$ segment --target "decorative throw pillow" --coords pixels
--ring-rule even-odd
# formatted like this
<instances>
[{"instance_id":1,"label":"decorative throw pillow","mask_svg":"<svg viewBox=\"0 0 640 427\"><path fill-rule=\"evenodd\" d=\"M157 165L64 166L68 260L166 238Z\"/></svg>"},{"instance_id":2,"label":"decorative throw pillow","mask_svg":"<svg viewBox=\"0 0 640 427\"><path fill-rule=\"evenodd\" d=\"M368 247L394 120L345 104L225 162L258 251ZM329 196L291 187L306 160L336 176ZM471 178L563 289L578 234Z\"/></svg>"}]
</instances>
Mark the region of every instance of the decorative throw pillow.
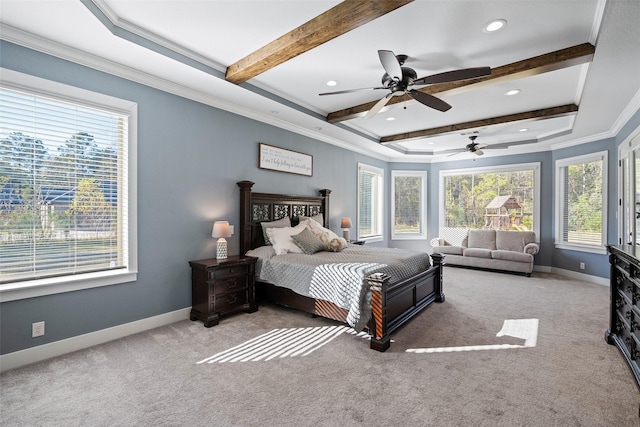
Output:
<instances>
[{"instance_id":1,"label":"decorative throw pillow","mask_svg":"<svg viewBox=\"0 0 640 427\"><path fill-rule=\"evenodd\" d=\"M307 220L301 222L301 224L306 224L314 233L314 234L318 235L322 233L326 234L327 241L332 241L330 240L340 237L330 230L324 227L316 221L307 219Z\"/></svg>"},{"instance_id":2,"label":"decorative throw pillow","mask_svg":"<svg viewBox=\"0 0 640 427\"><path fill-rule=\"evenodd\" d=\"M333 238L329 243L329 250L333 252L339 252L343 250L343 249L347 247L347 241L343 238Z\"/></svg>"},{"instance_id":3,"label":"decorative throw pillow","mask_svg":"<svg viewBox=\"0 0 640 427\"><path fill-rule=\"evenodd\" d=\"M274 249L277 255L283 255L287 253L303 253L302 249L294 242L291 236L300 233L307 226L303 225L299 225L295 227L268 228L267 233Z\"/></svg>"},{"instance_id":4,"label":"decorative throw pillow","mask_svg":"<svg viewBox=\"0 0 640 427\"><path fill-rule=\"evenodd\" d=\"M289 217L285 217L278 220L270 222L261 222L261 227L262 227L265 245L270 245L271 243L267 233L267 229L272 228L276 228L291 227L291 223Z\"/></svg>"},{"instance_id":5,"label":"decorative throw pillow","mask_svg":"<svg viewBox=\"0 0 640 427\"><path fill-rule=\"evenodd\" d=\"M322 226L324 225L324 221L323 214L318 214L310 217L306 216L299 216L299 221L301 222L307 220L312 220L318 223Z\"/></svg>"},{"instance_id":6,"label":"decorative throw pillow","mask_svg":"<svg viewBox=\"0 0 640 427\"><path fill-rule=\"evenodd\" d=\"M304 230L297 234L291 236L292 240L300 247L305 254L310 255L320 251L324 251L326 247L322 240L315 235L309 228L305 226Z\"/></svg>"}]
</instances>

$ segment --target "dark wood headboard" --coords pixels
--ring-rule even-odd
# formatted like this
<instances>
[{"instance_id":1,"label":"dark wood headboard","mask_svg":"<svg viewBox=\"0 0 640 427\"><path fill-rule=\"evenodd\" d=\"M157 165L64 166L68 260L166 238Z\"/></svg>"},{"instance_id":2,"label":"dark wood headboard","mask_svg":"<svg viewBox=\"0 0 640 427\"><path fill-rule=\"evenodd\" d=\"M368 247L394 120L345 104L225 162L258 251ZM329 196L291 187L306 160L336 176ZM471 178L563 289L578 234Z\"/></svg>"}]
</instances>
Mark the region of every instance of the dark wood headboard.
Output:
<instances>
[{"instance_id":1,"label":"dark wood headboard","mask_svg":"<svg viewBox=\"0 0 640 427\"><path fill-rule=\"evenodd\" d=\"M323 213L324 227L329 228L329 197L332 190L326 189L319 190L320 196L307 196L252 192L253 181L241 181L236 184L240 187L240 253L244 254L249 250L264 245L264 238L260 222L279 220L284 217L289 217L293 225L296 225L300 216L312 216Z\"/></svg>"}]
</instances>

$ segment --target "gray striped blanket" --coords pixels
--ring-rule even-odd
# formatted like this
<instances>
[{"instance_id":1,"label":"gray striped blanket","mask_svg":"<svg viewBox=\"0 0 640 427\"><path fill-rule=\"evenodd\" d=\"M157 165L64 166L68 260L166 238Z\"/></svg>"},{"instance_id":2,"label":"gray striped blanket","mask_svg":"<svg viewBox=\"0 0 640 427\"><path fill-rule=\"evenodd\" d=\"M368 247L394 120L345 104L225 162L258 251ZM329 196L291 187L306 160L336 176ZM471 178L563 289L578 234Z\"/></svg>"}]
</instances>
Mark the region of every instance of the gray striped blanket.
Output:
<instances>
[{"instance_id":1,"label":"gray striped blanket","mask_svg":"<svg viewBox=\"0 0 640 427\"><path fill-rule=\"evenodd\" d=\"M335 264L325 264L315 267L308 294L312 297L329 301L344 309L348 310L347 323L359 332L365 327L371 317L370 300L370 287L364 284L364 278L368 273L386 265L377 263L337 263Z\"/></svg>"}]
</instances>

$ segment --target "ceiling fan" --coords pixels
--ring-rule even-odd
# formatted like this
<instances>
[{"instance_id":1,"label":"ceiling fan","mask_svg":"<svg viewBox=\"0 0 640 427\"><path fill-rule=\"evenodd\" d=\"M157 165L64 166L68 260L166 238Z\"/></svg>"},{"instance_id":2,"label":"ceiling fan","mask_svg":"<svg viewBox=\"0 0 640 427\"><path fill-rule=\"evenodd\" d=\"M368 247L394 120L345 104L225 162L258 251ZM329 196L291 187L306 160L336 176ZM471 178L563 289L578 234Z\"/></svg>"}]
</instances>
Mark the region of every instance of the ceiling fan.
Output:
<instances>
[{"instance_id":1,"label":"ceiling fan","mask_svg":"<svg viewBox=\"0 0 640 427\"><path fill-rule=\"evenodd\" d=\"M453 153L448 156L449 157L460 153L469 152L479 156L484 155L484 149L505 149L517 145L527 144L539 142L537 139L518 141L487 145L489 144L482 144L475 142L478 135L472 135L468 137L471 142L461 149L453 150L446 150L439 153Z\"/></svg>"},{"instance_id":2,"label":"ceiling fan","mask_svg":"<svg viewBox=\"0 0 640 427\"><path fill-rule=\"evenodd\" d=\"M318 95L334 95L366 90L374 90L385 89L391 91L378 101L365 115L365 119L374 116L388 103L392 96L407 94L417 101L429 107L443 112L450 109L451 105L441 99L429 94L413 89L413 86L457 81L487 76L491 74L491 67L482 67L462 69L449 71L418 78L416 72L411 68L402 66L408 57L404 55L396 55L390 50L378 50L379 59L385 71L382 80L382 86L322 93Z\"/></svg>"},{"instance_id":3,"label":"ceiling fan","mask_svg":"<svg viewBox=\"0 0 640 427\"><path fill-rule=\"evenodd\" d=\"M475 141L478 135L473 135L468 138L472 141L464 147L466 148L460 149L462 150L457 150L448 156L452 156L459 153L465 152L469 152L475 154L479 156L485 153L481 150L489 146L486 144L480 144Z\"/></svg>"}]
</instances>

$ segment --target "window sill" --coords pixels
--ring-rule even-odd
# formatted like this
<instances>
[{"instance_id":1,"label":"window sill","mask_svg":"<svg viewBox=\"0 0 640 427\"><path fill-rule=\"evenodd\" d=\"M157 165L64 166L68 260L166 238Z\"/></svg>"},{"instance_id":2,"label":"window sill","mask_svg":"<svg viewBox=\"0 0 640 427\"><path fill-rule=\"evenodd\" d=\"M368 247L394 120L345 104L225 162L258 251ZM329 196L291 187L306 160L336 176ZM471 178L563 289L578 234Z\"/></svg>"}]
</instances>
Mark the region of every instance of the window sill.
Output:
<instances>
[{"instance_id":1,"label":"window sill","mask_svg":"<svg viewBox=\"0 0 640 427\"><path fill-rule=\"evenodd\" d=\"M121 270L114 270L107 272L99 272L43 279L5 284L0 285L0 302L5 302L60 293L105 286L137 281L137 271Z\"/></svg>"},{"instance_id":2,"label":"window sill","mask_svg":"<svg viewBox=\"0 0 640 427\"><path fill-rule=\"evenodd\" d=\"M384 240L381 236L378 236L374 237L367 237L359 238L356 240L363 241L366 243L370 243L383 242Z\"/></svg>"},{"instance_id":3,"label":"window sill","mask_svg":"<svg viewBox=\"0 0 640 427\"><path fill-rule=\"evenodd\" d=\"M558 249L571 250L575 251L592 253L599 254L607 254L607 250L605 246L599 246L585 245L575 244L563 242L555 242L555 248Z\"/></svg>"},{"instance_id":4,"label":"window sill","mask_svg":"<svg viewBox=\"0 0 640 427\"><path fill-rule=\"evenodd\" d=\"M424 235L393 235L390 240L423 240L427 241L427 237Z\"/></svg>"}]
</instances>

